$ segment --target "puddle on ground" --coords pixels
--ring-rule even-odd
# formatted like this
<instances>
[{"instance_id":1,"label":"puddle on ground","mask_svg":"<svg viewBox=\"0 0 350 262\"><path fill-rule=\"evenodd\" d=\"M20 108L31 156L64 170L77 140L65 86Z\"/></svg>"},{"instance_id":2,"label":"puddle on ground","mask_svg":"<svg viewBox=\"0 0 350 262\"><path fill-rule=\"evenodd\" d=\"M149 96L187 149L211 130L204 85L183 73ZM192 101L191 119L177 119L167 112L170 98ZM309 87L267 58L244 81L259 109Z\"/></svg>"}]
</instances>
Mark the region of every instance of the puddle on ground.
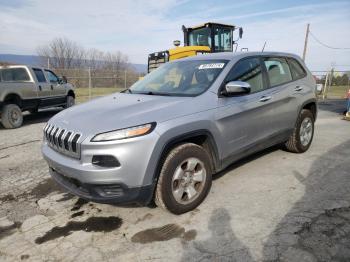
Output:
<instances>
[{"instance_id":1,"label":"puddle on ground","mask_svg":"<svg viewBox=\"0 0 350 262\"><path fill-rule=\"evenodd\" d=\"M82 216L84 213L84 211L78 211L80 212L73 213L71 216L71 218L78 217L78 216Z\"/></svg>"},{"instance_id":2,"label":"puddle on ground","mask_svg":"<svg viewBox=\"0 0 350 262\"><path fill-rule=\"evenodd\" d=\"M30 256L26 254L24 254L20 256L21 261L22 260L25 260L29 259Z\"/></svg>"},{"instance_id":3,"label":"puddle on ground","mask_svg":"<svg viewBox=\"0 0 350 262\"><path fill-rule=\"evenodd\" d=\"M75 196L69 193L66 193L62 196L63 197L55 201L58 202L62 202L67 201L75 197Z\"/></svg>"},{"instance_id":4,"label":"puddle on ground","mask_svg":"<svg viewBox=\"0 0 350 262\"><path fill-rule=\"evenodd\" d=\"M20 227L22 223L20 222L13 222L15 223L9 226L0 227L0 239L1 239L12 234L14 230Z\"/></svg>"},{"instance_id":5,"label":"puddle on ground","mask_svg":"<svg viewBox=\"0 0 350 262\"><path fill-rule=\"evenodd\" d=\"M84 199L80 198L76 201L76 202L71 210L72 211L76 211L80 210L81 207L88 203L88 201Z\"/></svg>"},{"instance_id":6,"label":"puddle on ground","mask_svg":"<svg viewBox=\"0 0 350 262\"><path fill-rule=\"evenodd\" d=\"M26 194L38 199L40 199L45 197L49 195L50 193L55 192L62 192L61 188L59 187L53 179L49 178L44 180L36 186L28 193Z\"/></svg>"},{"instance_id":7,"label":"puddle on ground","mask_svg":"<svg viewBox=\"0 0 350 262\"><path fill-rule=\"evenodd\" d=\"M122 224L122 219L118 217L110 216L112 217L91 217L84 221L72 221L68 222L65 226L61 227L55 227L53 228L42 236L35 239L35 244L41 244L46 242L52 240L62 237L66 237L75 231L98 232L110 232L119 228Z\"/></svg>"},{"instance_id":8,"label":"puddle on ground","mask_svg":"<svg viewBox=\"0 0 350 262\"><path fill-rule=\"evenodd\" d=\"M144 243L149 243L157 241L167 241L174 238L182 238L188 241L193 240L196 236L197 233L196 230L192 230L185 232L185 229L175 224L168 224L161 227L148 229L141 231L137 233L131 238L132 242L146 244Z\"/></svg>"},{"instance_id":9,"label":"puddle on ground","mask_svg":"<svg viewBox=\"0 0 350 262\"><path fill-rule=\"evenodd\" d=\"M28 192L25 192L15 196L12 194L8 194L0 198L0 202L4 203L6 202L17 201L20 199L26 199L26 200L34 198L34 199L38 200L47 196L51 193L54 192L61 192L61 190L57 184L50 178L44 180L38 184Z\"/></svg>"},{"instance_id":10,"label":"puddle on ground","mask_svg":"<svg viewBox=\"0 0 350 262\"><path fill-rule=\"evenodd\" d=\"M0 198L0 202L4 203L7 202L16 200L16 199L13 194L9 194L5 195L1 197Z\"/></svg>"}]
</instances>

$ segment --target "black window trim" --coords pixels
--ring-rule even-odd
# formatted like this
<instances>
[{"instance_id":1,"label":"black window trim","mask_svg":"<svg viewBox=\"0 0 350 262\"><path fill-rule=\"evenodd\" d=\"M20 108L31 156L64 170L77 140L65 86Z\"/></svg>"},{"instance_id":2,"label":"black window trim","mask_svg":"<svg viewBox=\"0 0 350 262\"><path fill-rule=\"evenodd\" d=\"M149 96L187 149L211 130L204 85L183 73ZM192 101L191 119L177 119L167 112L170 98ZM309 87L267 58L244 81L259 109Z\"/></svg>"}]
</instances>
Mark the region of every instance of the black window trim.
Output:
<instances>
[{"instance_id":1,"label":"black window trim","mask_svg":"<svg viewBox=\"0 0 350 262\"><path fill-rule=\"evenodd\" d=\"M296 81L304 78L307 77L307 72L303 65L296 59L291 57L286 57L287 62L289 66L292 76L293 81ZM303 70L303 74L302 76L298 78L294 78L294 76L292 72L292 69L290 61L292 60L298 64L302 69Z\"/></svg>"},{"instance_id":2,"label":"black window trim","mask_svg":"<svg viewBox=\"0 0 350 262\"><path fill-rule=\"evenodd\" d=\"M59 81L59 77L52 71L48 69L44 69L45 72L49 72L53 74L55 77L56 75L56 77L58 81L56 82L52 82L50 81L52 80L48 79L50 83L58 83Z\"/></svg>"},{"instance_id":3,"label":"black window trim","mask_svg":"<svg viewBox=\"0 0 350 262\"><path fill-rule=\"evenodd\" d=\"M229 75L234 68L239 62L249 59L253 59L255 58L259 60L260 66L262 71L263 83L263 89L259 91L251 92L247 94L243 94L240 96L247 96L245 95L255 94L266 90L269 89L269 80L267 76L266 67L264 66L262 56L256 55L251 55L253 56L248 56L240 59L234 63L228 72L221 84L218 90L218 97L228 97L221 94L224 87L229 82L227 79Z\"/></svg>"},{"instance_id":4,"label":"black window trim","mask_svg":"<svg viewBox=\"0 0 350 262\"><path fill-rule=\"evenodd\" d=\"M34 73L36 79L38 83L49 83L47 78L45 74L43 69L42 68L38 68L34 67L32 69ZM35 75L35 70L39 70L42 71L43 74L45 79L45 82L39 82L39 81L36 74Z\"/></svg>"}]
</instances>

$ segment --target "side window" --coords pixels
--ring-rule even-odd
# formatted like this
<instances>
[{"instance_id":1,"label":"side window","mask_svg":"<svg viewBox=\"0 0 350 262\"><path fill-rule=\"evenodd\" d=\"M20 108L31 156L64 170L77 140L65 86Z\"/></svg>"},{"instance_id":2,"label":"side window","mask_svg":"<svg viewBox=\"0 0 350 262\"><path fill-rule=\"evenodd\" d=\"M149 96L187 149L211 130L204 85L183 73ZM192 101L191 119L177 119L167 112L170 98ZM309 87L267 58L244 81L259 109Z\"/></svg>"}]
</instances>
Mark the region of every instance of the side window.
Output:
<instances>
[{"instance_id":1,"label":"side window","mask_svg":"<svg viewBox=\"0 0 350 262\"><path fill-rule=\"evenodd\" d=\"M299 62L292 58L290 58L288 59L291 71L293 78L293 80L296 80L302 78L306 76L306 72L305 69L301 66Z\"/></svg>"},{"instance_id":2,"label":"side window","mask_svg":"<svg viewBox=\"0 0 350 262\"><path fill-rule=\"evenodd\" d=\"M33 70L37 79L38 82L43 83L41 82L46 82L46 79L42 70L41 69L33 68Z\"/></svg>"},{"instance_id":3,"label":"side window","mask_svg":"<svg viewBox=\"0 0 350 262\"><path fill-rule=\"evenodd\" d=\"M215 51L220 52L231 51L232 49L232 48L231 29L220 28L216 28L214 31L214 37L215 47Z\"/></svg>"},{"instance_id":4,"label":"side window","mask_svg":"<svg viewBox=\"0 0 350 262\"><path fill-rule=\"evenodd\" d=\"M249 83L251 87L251 93L258 92L264 89L263 77L260 62L258 58L249 58L247 59L243 59L236 63L228 75L226 79L228 81L241 81Z\"/></svg>"},{"instance_id":5,"label":"side window","mask_svg":"<svg viewBox=\"0 0 350 262\"><path fill-rule=\"evenodd\" d=\"M1 74L0 80L1 78L3 82L17 82L30 81L30 78L25 68L6 68L4 69L0 69L0 76Z\"/></svg>"},{"instance_id":6,"label":"side window","mask_svg":"<svg viewBox=\"0 0 350 262\"><path fill-rule=\"evenodd\" d=\"M45 71L47 74L48 78L51 84L52 83L58 83L58 78L52 71L46 70Z\"/></svg>"},{"instance_id":7,"label":"side window","mask_svg":"<svg viewBox=\"0 0 350 262\"><path fill-rule=\"evenodd\" d=\"M271 86L276 86L288 82L292 80L292 76L287 62L286 59L282 58L266 58L264 61L267 71Z\"/></svg>"}]
</instances>

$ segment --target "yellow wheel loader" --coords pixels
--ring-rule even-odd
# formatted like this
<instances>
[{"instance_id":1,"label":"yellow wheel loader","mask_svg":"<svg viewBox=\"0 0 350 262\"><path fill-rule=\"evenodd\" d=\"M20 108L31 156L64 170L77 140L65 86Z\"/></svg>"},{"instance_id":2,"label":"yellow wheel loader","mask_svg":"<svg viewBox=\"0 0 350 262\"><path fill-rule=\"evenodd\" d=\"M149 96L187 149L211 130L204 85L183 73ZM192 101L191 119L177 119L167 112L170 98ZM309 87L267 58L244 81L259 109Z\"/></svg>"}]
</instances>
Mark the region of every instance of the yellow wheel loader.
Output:
<instances>
[{"instance_id":1,"label":"yellow wheel loader","mask_svg":"<svg viewBox=\"0 0 350 262\"><path fill-rule=\"evenodd\" d=\"M242 37L243 31L242 27L237 27L232 25L209 22L198 26L187 28L183 25L182 28L184 35L184 46L180 47L180 40L175 40L174 42L175 48L163 51L153 53L148 55L148 72L150 72L166 62L199 54L222 52L232 52L237 40ZM233 32L238 29L239 31L239 37L235 40L233 40Z\"/></svg>"}]
</instances>

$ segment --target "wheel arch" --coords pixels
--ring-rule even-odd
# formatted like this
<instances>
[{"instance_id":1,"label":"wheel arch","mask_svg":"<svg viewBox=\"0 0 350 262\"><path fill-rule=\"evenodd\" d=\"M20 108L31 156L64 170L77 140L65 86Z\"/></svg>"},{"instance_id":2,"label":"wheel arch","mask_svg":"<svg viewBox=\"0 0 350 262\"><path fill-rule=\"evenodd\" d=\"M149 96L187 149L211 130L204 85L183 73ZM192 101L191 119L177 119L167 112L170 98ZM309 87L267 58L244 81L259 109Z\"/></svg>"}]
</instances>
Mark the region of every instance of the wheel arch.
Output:
<instances>
[{"instance_id":1,"label":"wheel arch","mask_svg":"<svg viewBox=\"0 0 350 262\"><path fill-rule=\"evenodd\" d=\"M317 115L317 103L316 99L310 99L306 101L302 104L300 111L299 109L299 115L301 111L301 110L305 109L310 110L313 115L314 119L314 121L316 121Z\"/></svg>"},{"instance_id":2,"label":"wheel arch","mask_svg":"<svg viewBox=\"0 0 350 262\"><path fill-rule=\"evenodd\" d=\"M19 106L21 109L22 107L22 100L20 96L18 94L14 93L10 93L6 95L5 96L3 102L4 105L9 104L15 104Z\"/></svg>"},{"instance_id":3,"label":"wheel arch","mask_svg":"<svg viewBox=\"0 0 350 262\"><path fill-rule=\"evenodd\" d=\"M193 143L202 146L208 153L211 160L211 166L213 171L216 172L220 167L220 162L218 152L218 148L214 138L210 131L202 129L203 130L198 130L185 133L170 139L164 145L157 163L157 166L154 173L153 181L157 180L161 169L166 157L171 150L178 145L184 143Z\"/></svg>"},{"instance_id":4,"label":"wheel arch","mask_svg":"<svg viewBox=\"0 0 350 262\"><path fill-rule=\"evenodd\" d=\"M67 92L67 96L72 96L75 100L76 97L75 92L71 89Z\"/></svg>"}]
</instances>

